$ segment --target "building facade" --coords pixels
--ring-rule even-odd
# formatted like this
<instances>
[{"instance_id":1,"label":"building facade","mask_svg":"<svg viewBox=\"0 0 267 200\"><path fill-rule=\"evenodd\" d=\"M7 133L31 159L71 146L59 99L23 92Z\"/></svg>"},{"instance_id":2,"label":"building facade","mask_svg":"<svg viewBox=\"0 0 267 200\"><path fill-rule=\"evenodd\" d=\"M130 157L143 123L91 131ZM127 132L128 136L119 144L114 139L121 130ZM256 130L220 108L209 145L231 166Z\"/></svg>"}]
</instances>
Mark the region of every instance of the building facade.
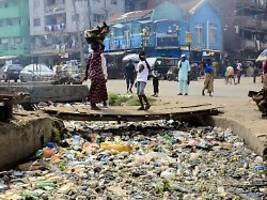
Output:
<instances>
[{"instance_id":1,"label":"building facade","mask_svg":"<svg viewBox=\"0 0 267 200\"><path fill-rule=\"evenodd\" d=\"M84 30L93 26L98 23L103 21L108 17L117 13L123 13L125 8L124 0L51 0L29 0L30 14L31 51L32 55L40 62L44 62L52 64L56 60L60 60L61 58L72 59L70 58L80 59L81 52L86 52L87 46L81 34Z\"/></svg>"},{"instance_id":2,"label":"building facade","mask_svg":"<svg viewBox=\"0 0 267 200\"><path fill-rule=\"evenodd\" d=\"M178 57L183 53L188 54L190 49L194 59L202 59L198 57L205 51L211 51L220 53L223 49L222 26L221 19L216 10L208 1L202 0L196 4L192 4L185 1L180 4L165 2L159 5L154 9L127 13L115 19L111 20L111 36L105 40L106 51L111 53L117 51L138 52L140 49L145 48L147 53L150 57Z\"/></svg>"},{"instance_id":3,"label":"building facade","mask_svg":"<svg viewBox=\"0 0 267 200\"><path fill-rule=\"evenodd\" d=\"M29 56L30 50L29 26L28 0L0 0L0 57L16 57Z\"/></svg>"},{"instance_id":4,"label":"building facade","mask_svg":"<svg viewBox=\"0 0 267 200\"><path fill-rule=\"evenodd\" d=\"M128 12L139 10L143 10L147 9L148 5L148 0L125 0L125 11Z\"/></svg>"},{"instance_id":5,"label":"building facade","mask_svg":"<svg viewBox=\"0 0 267 200\"><path fill-rule=\"evenodd\" d=\"M235 59L235 58L244 60L248 59L254 60L257 56L263 49L267 48L267 0L242 0L224 1L214 0L220 11L222 16L224 27L224 45L226 56L231 59Z\"/></svg>"}]
</instances>

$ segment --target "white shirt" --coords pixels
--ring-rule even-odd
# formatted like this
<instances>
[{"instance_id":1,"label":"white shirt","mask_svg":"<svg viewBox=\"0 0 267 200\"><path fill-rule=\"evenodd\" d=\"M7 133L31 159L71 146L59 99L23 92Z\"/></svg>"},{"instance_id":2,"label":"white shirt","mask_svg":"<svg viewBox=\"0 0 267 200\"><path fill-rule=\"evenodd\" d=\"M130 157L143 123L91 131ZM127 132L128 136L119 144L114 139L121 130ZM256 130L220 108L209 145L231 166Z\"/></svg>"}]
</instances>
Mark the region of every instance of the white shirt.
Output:
<instances>
[{"instance_id":1,"label":"white shirt","mask_svg":"<svg viewBox=\"0 0 267 200\"><path fill-rule=\"evenodd\" d=\"M107 66L107 62L105 57L103 53L101 55L101 64L103 73L106 80L108 79Z\"/></svg>"},{"instance_id":2,"label":"white shirt","mask_svg":"<svg viewBox=\"0 0 267 200\"><path fill-rule=\"evenodd\" d=\"M149 70L145 61L140 61L137 66L137 77L136 81L145 82L147 82L149 73ZM144 67L143 71L141 72L139 72L139 70L141 66L142 64Z\"/></svg>"},{"instance_id":3,"label":"white shirt","mask_svg":"<svg viewBox=\"0 0 267 200\"><path fill-rule=\"evenodd\" d=\"M242 69L242 65L243 64L239 63L237 65L237 70L241 71Z\"/></svg>"}]
</instances>

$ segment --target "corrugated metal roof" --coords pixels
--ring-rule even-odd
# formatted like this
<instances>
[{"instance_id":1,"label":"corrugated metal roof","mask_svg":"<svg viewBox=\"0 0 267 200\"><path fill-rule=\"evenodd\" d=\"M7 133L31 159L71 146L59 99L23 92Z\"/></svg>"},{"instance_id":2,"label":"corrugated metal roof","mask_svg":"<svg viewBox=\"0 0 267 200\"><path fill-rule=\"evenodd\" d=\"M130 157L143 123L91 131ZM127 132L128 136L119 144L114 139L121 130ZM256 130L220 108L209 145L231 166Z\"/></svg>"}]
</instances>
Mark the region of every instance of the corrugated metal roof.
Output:
<instances>
[{"instance_id":1,"label":"corrugated metal roof","mask_svg":"<svg viewBox=\"0 0 267 200\"><path fill-rule=\"evenodd\" d=\"M132 19L141 18L146 16L152 12L154 10L144 10L140 11L136 11L130 12L120 15L115 15L110 17L107 21L109 23L115 22L118 21L127 21Z\"/></svg>"}]
</instances>

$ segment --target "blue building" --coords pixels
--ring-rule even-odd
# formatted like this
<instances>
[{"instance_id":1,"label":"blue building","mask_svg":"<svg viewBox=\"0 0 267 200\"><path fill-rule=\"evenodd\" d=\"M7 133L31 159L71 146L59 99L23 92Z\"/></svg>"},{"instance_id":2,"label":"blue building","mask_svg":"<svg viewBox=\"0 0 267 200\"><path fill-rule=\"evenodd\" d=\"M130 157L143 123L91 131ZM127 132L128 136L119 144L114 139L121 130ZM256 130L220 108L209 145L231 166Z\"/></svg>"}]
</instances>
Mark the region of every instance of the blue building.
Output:
<instances>
[{"instance_id":1,"label":"blue building","mask_svg":"<svg viewBox=\"0 0 267 200\"><path fill-rule=\"evenodd\" d=\"M140 51L140 49L145 49L147 56L150 57L179 58L182 53L190 55L191 60L200 61L202 56L203 52L213 52L219 56L223 49L223 38L221 18L214 7L206 0L199 0L197 4L188 3L186 0L178 4L171 3L167 1L161 4L152 10L136 11L124 14L120 16L114 17L108 22L111 27L111 32L109 37L105 39L106 53L108 55L117 55L122 57L131 53L136 53Z\"/></svg>"}]
</instances>

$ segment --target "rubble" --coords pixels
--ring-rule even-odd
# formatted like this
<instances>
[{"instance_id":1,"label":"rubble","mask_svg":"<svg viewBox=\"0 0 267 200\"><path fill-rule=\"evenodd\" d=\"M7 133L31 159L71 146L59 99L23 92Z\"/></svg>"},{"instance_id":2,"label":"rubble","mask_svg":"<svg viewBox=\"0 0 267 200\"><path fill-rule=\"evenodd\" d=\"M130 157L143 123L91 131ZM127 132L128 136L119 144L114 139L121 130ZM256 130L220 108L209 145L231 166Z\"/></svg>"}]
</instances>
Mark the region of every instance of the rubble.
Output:
<instances>
[{"instance_id":1,"label":"rubble","mask_svg":"<svg viewBox=\"0 0 267 200\"><path fill-rule=\"evenodd\" d=\"M58 144L49 143L45 148L36 153L35 159L12 170L0 174L0 199L10 200L19 199L113 199L131 200L146 199L152 200L161 199L171 200L182 199L263 199L267 198L266 162L247 148L242 140L232 134L231 130L225 130L215 127L187 127L187 124L171 121L158 121L156 122L147 122L118 124L114 122L105 123L89 122L66 122L65 125L68 131L66 137Z\"/></svg>"}]
</instances>

